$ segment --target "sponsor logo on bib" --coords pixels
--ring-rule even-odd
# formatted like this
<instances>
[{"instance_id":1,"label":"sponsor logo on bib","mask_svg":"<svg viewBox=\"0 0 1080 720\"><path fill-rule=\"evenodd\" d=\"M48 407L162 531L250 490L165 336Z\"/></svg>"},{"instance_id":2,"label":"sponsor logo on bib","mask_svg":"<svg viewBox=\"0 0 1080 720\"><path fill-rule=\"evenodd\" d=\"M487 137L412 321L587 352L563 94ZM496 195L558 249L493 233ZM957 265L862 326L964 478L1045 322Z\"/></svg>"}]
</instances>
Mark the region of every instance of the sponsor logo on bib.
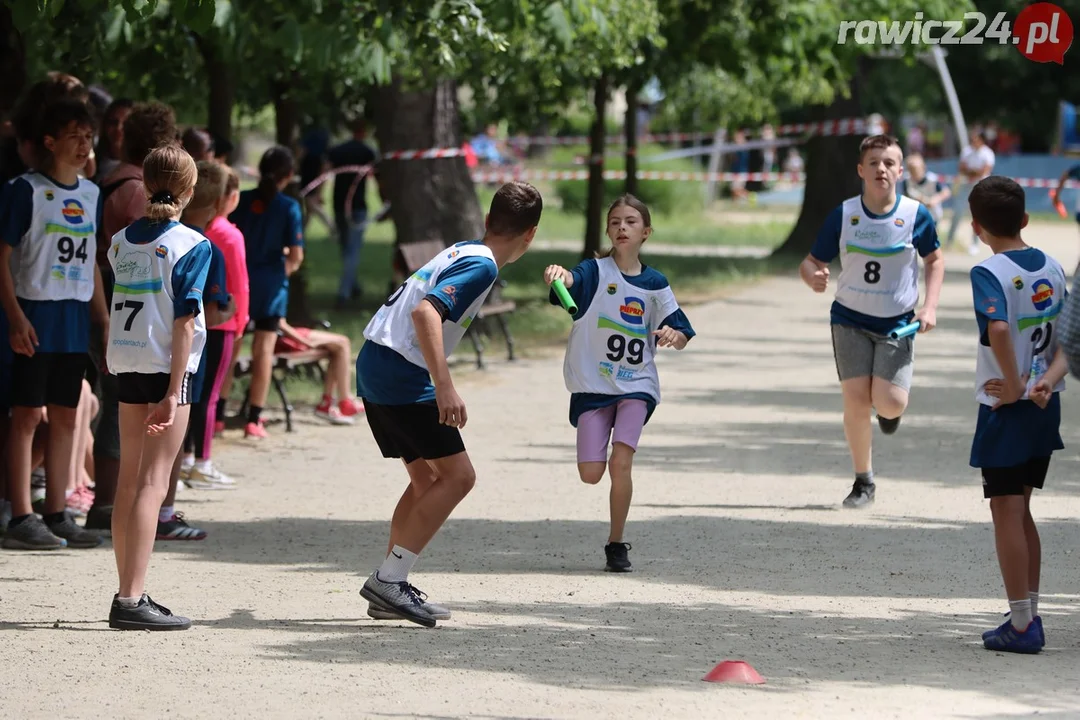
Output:
<instances>
[{"instance_id":1,"label":"sponsor logo on bib","mask_svg":"<svg viewBox=\"0 0 1080 720\"><path fill-rule=\"evenodd\" d=\"M857 215L852 215L850 218L850 223L853 227L854 226L858 225L860 217Z\"/></svg>"},{"instance_id":2,"label":"sponsor logo on bib","mask_svg":"<svg viewBox=\"0 0 1080 720\"><path fill-rule=\"evenodd\" d=\"M83 223L86 217L86 213L77 199L70 198L64 201L61 212L66 221L73 225L79 225Z\"/></svg>"},{"instance_id":3,"label":"sponsor logo on bib","mask_svg":"<svg viewBox=\"0 0 1080 720\"><path fill-rule=\"evenodd\" d=\"M600 362L599 365L599 372L601 376L607 377L611 377L614 373L614 364L607 362Z\"/></svg>"},{"instance_id":4,"label":"sponsor logo on bib","mask_svg":"<svg viewBox=\"0 0 1080 720\"><path fill-rule=\"evenodd\" d=\"M905 221L901 218L895 218L894 221L894 225L898 227L902 227L905 225Z\"/></svg>"},{"instance_id":5,"label":"sponsor logo on bib","mask_svg":"<svg viewBox=\"0 0 1080 720\"><path fill-rule=\"evenodd\" d=\"M128 276L132 278L145 278L150 276L151 260L150 256L143 252L135 251L126 254L125 257L119 260L116 265L116 274L119 276Z\"/></svg>"},{"instance_id":6,"label":"sponsor logo on bib","mask_svg":"<svg viewBox=\"0 0 1080 720\"><path fill-rule=\"evenodd\" d=\"M620 307L620 314L622 319L628 323L635 325L642 325L644 321L643 318L645 310L645 304L643 300L635 297L626 297L623 304Z\"/></svg>"},{"instance_id":7,"label":"sponsor logo on bib","mask_svg":"<svg viewBox=\"0 0 1080 720\"><path fill-rule=\"evenodd\" d=\"M1021 276L1017 276L1012 279L1014 286L1017 290L1023 289L1024 285L1023 281Z\"/></svg>"},{"instance_id":8,"label":"sponsor logo on bib","mask_svg":"<svg viewBox=\"0 0 1080 720\"><path fill-rule=\"evenodd\" d=\"M611 295L615 295L617 291L617 284L612 283L607 286L607 294Z\"/></svg>"},{"instance_id":9,"label":"sponsor logo on bib","mask_svg":"<svg viewBox=\"0 0 1080 720\"><path fill-rule=\"evenodd\" d=\"M44 196L47 201L52 201L55 197L55 196L52 190L46 189L44 192Z\"/></svg>"},{"instance_id":10,"label":"sponsor logo on bib","mask_svg":"<svg viewBox=\"0 0 1080 720\"><path fill-rule=\"evenodd\" d=\"M155 249L155 254L160 258L166 258L168 254L168 250L165 246L160 246Z\"/></svg>"},{"instance_id":11,"label":"sponsor logo on bib","mask_svg":"<svg viewBox=\"0 0 1080 720\"><path fill-rule=\"evenodd\" d=\"M460 254L460 251L455 250L450 252L447 256L448 259L452 259L456 257Z\"/></svg>"},{"instance_id":12,"label":"sponsor logo on bib","mask_svg":"<svg viewBox=\"0 0 1080 720\"><path fill-rule=\"evenodd\" d=\"M1040 279L1033 284L1032 291L1033 289L1032 301L1036 309L1041 311L1047 309L1052 305L1054 291L1052 286L1048 280L1044 279Z\"/></svg>"}]
</instances>

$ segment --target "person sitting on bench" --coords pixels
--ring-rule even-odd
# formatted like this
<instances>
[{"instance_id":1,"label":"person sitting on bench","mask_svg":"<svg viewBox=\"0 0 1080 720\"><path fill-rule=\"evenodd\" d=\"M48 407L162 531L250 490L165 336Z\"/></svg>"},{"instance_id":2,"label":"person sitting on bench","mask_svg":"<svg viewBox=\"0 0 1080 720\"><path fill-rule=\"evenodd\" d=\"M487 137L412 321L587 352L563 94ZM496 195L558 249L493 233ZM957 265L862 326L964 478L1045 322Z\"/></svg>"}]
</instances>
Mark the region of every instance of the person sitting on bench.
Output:
<instances>
[{"instance_id":1,"label":"person sitting on bench","mask_svg":"<svg viewBox=\"0 0 1080 720\"><path fill-rule=\"evenodd\" d=\"M281 318L280 325L281 333L273 352L278 355L322 349L329 353L329 368L325 374L323 397L315 412L316 416L333 424L352 424L356 415L363 411L363 406L351 396L350 363L353 356L349 338L343 335L310 328L294 327ZM335 397L339 399L335 405Z\"/></svg>"}]
</instances>

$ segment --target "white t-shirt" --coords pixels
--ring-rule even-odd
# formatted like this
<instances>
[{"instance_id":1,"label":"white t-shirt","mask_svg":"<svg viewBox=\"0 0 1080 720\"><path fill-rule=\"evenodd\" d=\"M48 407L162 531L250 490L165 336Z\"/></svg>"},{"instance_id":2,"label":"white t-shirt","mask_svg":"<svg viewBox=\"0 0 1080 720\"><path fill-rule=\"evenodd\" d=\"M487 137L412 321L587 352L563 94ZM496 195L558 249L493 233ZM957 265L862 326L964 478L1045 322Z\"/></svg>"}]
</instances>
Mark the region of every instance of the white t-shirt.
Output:
<instances>
[{"instance_id":1,"label":"white t-shirt","mask_svg":"<svg viewBox=\"0 0 1080 720\"><path fill-rule=\"evenodd\" d=\"M978 148L970 145L961 155L960 161L965 164L969 170L979 170L979 174L977 179L982 179L992 174L995 161L995 154L988 146L984 145Z\"/></svg>"}]
</instances>

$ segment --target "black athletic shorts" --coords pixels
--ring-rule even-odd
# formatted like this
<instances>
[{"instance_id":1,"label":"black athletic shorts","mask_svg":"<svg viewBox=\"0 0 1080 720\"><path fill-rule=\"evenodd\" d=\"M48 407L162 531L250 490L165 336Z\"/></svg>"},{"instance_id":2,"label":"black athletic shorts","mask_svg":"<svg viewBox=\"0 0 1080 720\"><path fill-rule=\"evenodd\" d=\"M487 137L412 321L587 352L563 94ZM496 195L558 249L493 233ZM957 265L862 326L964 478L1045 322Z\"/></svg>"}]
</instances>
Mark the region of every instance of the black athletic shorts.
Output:
<instances>
[{"instance_id":1,"label":"black athletic shorts","mask_svg":"<svg viewBox=\"0 0 1080 720\"><path fill-rule=\"evenodd\" d=\"M38 408L53 405L74 409L78 406L82 390L82 382L85 376L89 357L86 353L59 353L37 352L32 356L14 354L11 369L11 381L10 401L12 407Z\"/></svg>"},{"instance_id":2,"label":"black athletic shorts","mask_svg":"<svg viewBox=\"0 0 1080 720\"><path fill-rule=\"evenodd\" d=\"M278 332L281 326L281 316L269 316L254 320L254 329L258 331Z\"/></svg>"},{"instance_id":3,"label":"black athletic shorts","mask_svg":"<svg viewBox=\"0 0 1080 720\"><path fill-rule=\"evenodd\" d=\"M1010 467L982 468L984 498L1014 495L1023 495L1025 486L1037 489L1043 488L1050 461L1050 456L1033 458L1022 464Z\"/></svg>"},{"instance_id":4,"label":"black athletic shorts","mask_svg":"<svg viewBox=\"0 0 1080 720\"><path fill-rule=\"evenodd\" d=\"M168 392L171 378L170 373L121 373L117 375L118 395L118 402L124 404L156 404L162 401ZM191 405L192 373L186 373L181 386L181 390L178 405Z\"/></svg>"},{"instance_id":5,"label":"black athletic shorts","mask_svg":"<svg viewBox=\"0 0 1080 720\"><path fill-rule=\"evenodd\" d=\"M404 405L378 405L365 400L364 405L366 418L373 435L382 453L385 458L402 458L405 463L410 463L418 459L433 460L450 456L463 452L465 447L458 428L439 423L439 412L435 402Z\"/></svg>"}]
</instances>

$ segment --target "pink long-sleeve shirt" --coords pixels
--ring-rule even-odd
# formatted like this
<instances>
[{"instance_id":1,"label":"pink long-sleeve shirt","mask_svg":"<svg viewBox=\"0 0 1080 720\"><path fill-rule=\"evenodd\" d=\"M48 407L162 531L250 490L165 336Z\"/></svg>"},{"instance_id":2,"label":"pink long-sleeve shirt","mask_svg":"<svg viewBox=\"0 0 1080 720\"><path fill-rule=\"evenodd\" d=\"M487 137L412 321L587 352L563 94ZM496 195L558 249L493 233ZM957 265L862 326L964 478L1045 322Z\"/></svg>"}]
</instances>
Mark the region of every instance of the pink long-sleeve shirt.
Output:
<instances>
[{"instance_id":1,"label":"pink long-sleeve shirt","mask_svg":"<svg viewBox=\"0 0 1080 720\"><path fill-rule=\"evenodd\" d=\"M221 250L225 260L227 286L236 304L236 312L230 320L211 329L232 331L238 339L243 333L249 320L250 288L246 262L245 240L241 231L224 216L218 216L211 221L206 228L204 234L211 242Z\"/></svg>"}]
</instances>

